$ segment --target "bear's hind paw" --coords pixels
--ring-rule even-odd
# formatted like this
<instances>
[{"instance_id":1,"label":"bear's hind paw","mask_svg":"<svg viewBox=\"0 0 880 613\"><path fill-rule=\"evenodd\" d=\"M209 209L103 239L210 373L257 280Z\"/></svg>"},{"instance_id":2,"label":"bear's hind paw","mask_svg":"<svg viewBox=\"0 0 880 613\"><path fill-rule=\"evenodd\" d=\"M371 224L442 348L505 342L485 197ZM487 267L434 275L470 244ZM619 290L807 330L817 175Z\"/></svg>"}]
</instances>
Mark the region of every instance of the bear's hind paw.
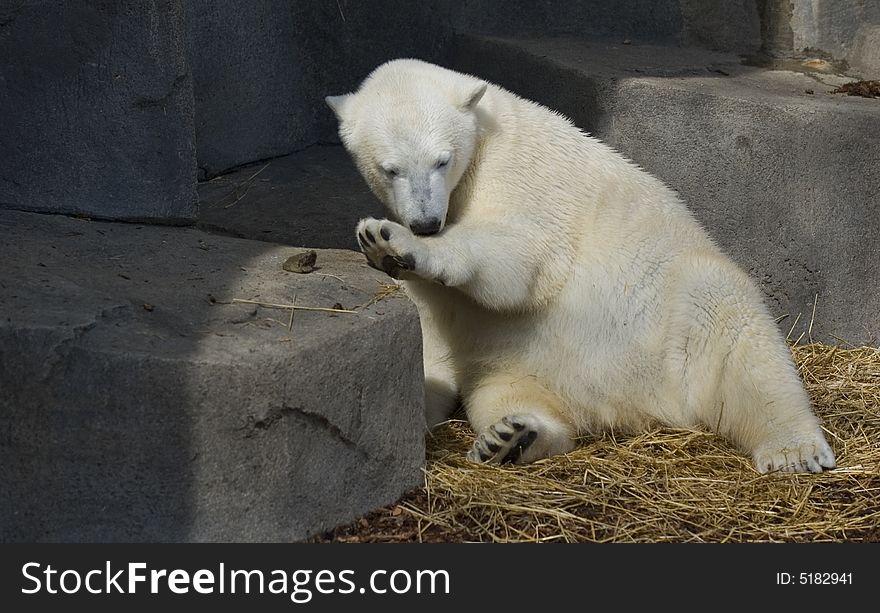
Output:
<instances>
[{"instance_id":1,"label":"bear's hind paw","mask_svg":"<svg viewBox=\"0 0 880 613\"><path fill-rule=\"evenodd\" d=\"M781 445L764 445L753 453L753 458L756 469L761 473L779 472L808 472L819 473L826 469L831 469L836 466L835 455L820 432L805 440Z\"/></svg>"},{"instance_id":2,"label":"bear's hind paw","mask_svg":"<svg viewBox=\"0 0 880 613\"><path fill-rule=\"evenodd\" d=\"M527 415L520 416L515 415L505 417L500 421L492 425L478 436L467 455L467 459L476 463L524 463L530 460L524 459L525 453L538 438L538 430Z\"/></svg>"}]
</instances>

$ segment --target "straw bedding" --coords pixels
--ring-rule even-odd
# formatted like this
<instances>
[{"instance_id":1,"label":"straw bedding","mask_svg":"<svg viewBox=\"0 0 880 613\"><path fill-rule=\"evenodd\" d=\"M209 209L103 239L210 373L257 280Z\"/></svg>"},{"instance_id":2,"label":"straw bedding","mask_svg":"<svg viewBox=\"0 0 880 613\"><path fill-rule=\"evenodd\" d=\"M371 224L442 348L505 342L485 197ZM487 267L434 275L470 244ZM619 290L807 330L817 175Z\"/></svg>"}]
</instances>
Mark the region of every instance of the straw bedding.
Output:
<instances>
[{"instance_id":1,"label":"straw bedding","mask_svg":"<svg viewBox=\"0 0 880 613\"><path fill-rule=\"evenodd\" d=\"M314 539L318 541L364 542L368 541L603 542L880 541L880 348L842 348L819 344L792 346L795 359L837 457L838 468L819 475L757 474L749 459L720 437L706 431L660 429L636 436L607 435L600 439L584 440L574 452L527 466L489 466L469 464L464 457L474 435L464 421L450 421L429 436L424 488L409 493L396 504Z\"/></svg>"}]
</instances>

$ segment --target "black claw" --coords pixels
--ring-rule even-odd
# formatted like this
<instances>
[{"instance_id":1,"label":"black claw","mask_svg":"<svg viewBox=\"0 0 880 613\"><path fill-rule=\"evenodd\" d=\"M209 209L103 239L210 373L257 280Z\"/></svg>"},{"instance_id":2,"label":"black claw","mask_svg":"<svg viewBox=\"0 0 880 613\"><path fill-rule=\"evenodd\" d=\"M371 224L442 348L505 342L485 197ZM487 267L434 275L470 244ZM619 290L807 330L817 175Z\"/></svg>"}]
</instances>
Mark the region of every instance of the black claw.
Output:
<instances>
[{"instance_id":1,"label":"black claw","mask_svg":"<svg viewBox=\"0 0 880 613\"><path fill-rule=\"evenodd\" d=\"M511 421L510 425L517 431L523 430L525 428L525 424L519 422L513 421Z\"/></svg>"},{"instance_id":2,"label":"black claw","mask_svg":"<svg viewBox=\"0 0 880 613\"><path fill-rule=\"evenodd\" d=\"M364 232L366 236L370 243L371 243L375 242L375 238L369 230L370 229L365 229Z\"/></svg>"},{"instance_id":3,"label":"black claw","mask_svg":"<svg viewBox=\"0 0 880 613\"><path fill-rule=\"evenodd\" d=\"M507 441L511 440L513 434L509 432L503 432L497 431L498 436L502 439L502 440Z\"/></svg>"},{"instance_id":4,"label":"black claw","mask_svg":"<svg viewBox=\"0 0 880 613\"><path fill-rule=\"evenodd\" d=\"M478 450L479 454L480 460L484 462L489 460L491 458L491 454L485 453L481 450Z\"/></svg>"},{"instance_id":5,"label":"black claw","mask_svg":"<svg viewBox=\"0 0 880 613\"><path fill-rule=\"evenodd\" d=\"M496 444L498 443L489 442L486 445L489 450L494 453L500 450L500 445Z\"/></svg>"},{"instance_id":6,"label":"black claw","mask_svg":"<svg viewBox=\"0 0 880 613\"><path fill-rule=\"evenodd\" d=\"M390 236L390 231L385 227L383 226L380 230L380 234L383 239L387 241L390 240L391 234Z\"/></svg>"},{"instance_id":7,"label":"black claw","mask_svg":"<svg viewBox=\"0 0 880 613\"><path fill-rule=\"evenodd\" d=\"M362 249L366 249L367 245L365 237L360 233L358 233L357 238L359 244L361 248Z\"/></svg>"}]
</instances>

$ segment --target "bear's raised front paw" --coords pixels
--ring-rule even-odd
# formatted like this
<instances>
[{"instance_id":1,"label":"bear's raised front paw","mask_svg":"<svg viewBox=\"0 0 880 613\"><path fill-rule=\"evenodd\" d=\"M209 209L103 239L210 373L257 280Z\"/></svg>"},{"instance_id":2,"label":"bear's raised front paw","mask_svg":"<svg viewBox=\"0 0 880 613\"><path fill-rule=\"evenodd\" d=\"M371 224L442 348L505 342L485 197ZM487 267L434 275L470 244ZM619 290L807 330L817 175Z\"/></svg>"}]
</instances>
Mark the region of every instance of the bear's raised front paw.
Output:
<instances>
[{"instance_id":1,"label":"bear's raised front paw","mask_svg":"<svg viewBox=\"0 0 880 613\"><path fill-rule=\"evenodd\" d=\"M476 439L471 449L467 455L467 459L476 463L526 463L533 460L525 454L538 438L538 424L528 415L513 415L505 417L482 432Z\"/></svg>"},{"instance_id":2,"label":"bear's raised front paw","mask_svg":"<svg viewBox=\"0 0 880 613\"><path fill-rule=\"evenodd\" d=\"M415 270L416 264L415 256L407 247L408 239L414 239L410 231L399 224L385 220L380 220L369 218L360 221L357 227L357 239L361 249L371 266L395 278L399 278L403 272Z\"/></svg>"},{"instance_id":3,"label":"bear's raised front paw","mask_svg":"<svg viewBox=\"0 0 880 613\"><path fill-rule=\"evenodd\" d=\"M756 469L761 473L768 473L777 471L786 472L807 472L820 473L826 468L830 469L836 466L835 455L820 431L803 440L797 441L791 441L781 445L769 443L762 445L754 452L753 457Z\"/></svg>"}]
</instances>

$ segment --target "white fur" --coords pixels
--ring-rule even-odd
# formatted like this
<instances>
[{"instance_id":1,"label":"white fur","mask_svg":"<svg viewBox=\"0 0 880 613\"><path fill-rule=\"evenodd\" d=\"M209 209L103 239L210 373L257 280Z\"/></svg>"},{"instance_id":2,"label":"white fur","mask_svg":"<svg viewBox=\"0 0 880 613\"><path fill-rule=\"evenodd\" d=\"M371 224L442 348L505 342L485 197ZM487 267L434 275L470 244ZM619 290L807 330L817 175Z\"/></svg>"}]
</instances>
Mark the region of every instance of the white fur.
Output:
<instances>
[{"instance_id":1,"label":"white fur","mask_svg":"<svg viewBox=\"0 0 880 613\"><path fill-rule=\"evenodd\" d=\"M354 94L327 99L340 121L340 136L372 190L384 203L392 220L364 219L358 226L358 237L370 263L403 280L420 313L425 345L426 391L430 425L446 417L460 395L478 437L469 457L477 461L531 461L573 449L575 437L608 428L639 430L656 423L677 427L704 426L725 435L751 455L759 471L819 471L836 465L784 341L753 282L715 246L673 191L599 141L584 134L561 115L479 79L415 60L396 60L378 67ZM441 217L442 232L417 237L409 228L434 215Z\"/></svg>"}]
</instances>

